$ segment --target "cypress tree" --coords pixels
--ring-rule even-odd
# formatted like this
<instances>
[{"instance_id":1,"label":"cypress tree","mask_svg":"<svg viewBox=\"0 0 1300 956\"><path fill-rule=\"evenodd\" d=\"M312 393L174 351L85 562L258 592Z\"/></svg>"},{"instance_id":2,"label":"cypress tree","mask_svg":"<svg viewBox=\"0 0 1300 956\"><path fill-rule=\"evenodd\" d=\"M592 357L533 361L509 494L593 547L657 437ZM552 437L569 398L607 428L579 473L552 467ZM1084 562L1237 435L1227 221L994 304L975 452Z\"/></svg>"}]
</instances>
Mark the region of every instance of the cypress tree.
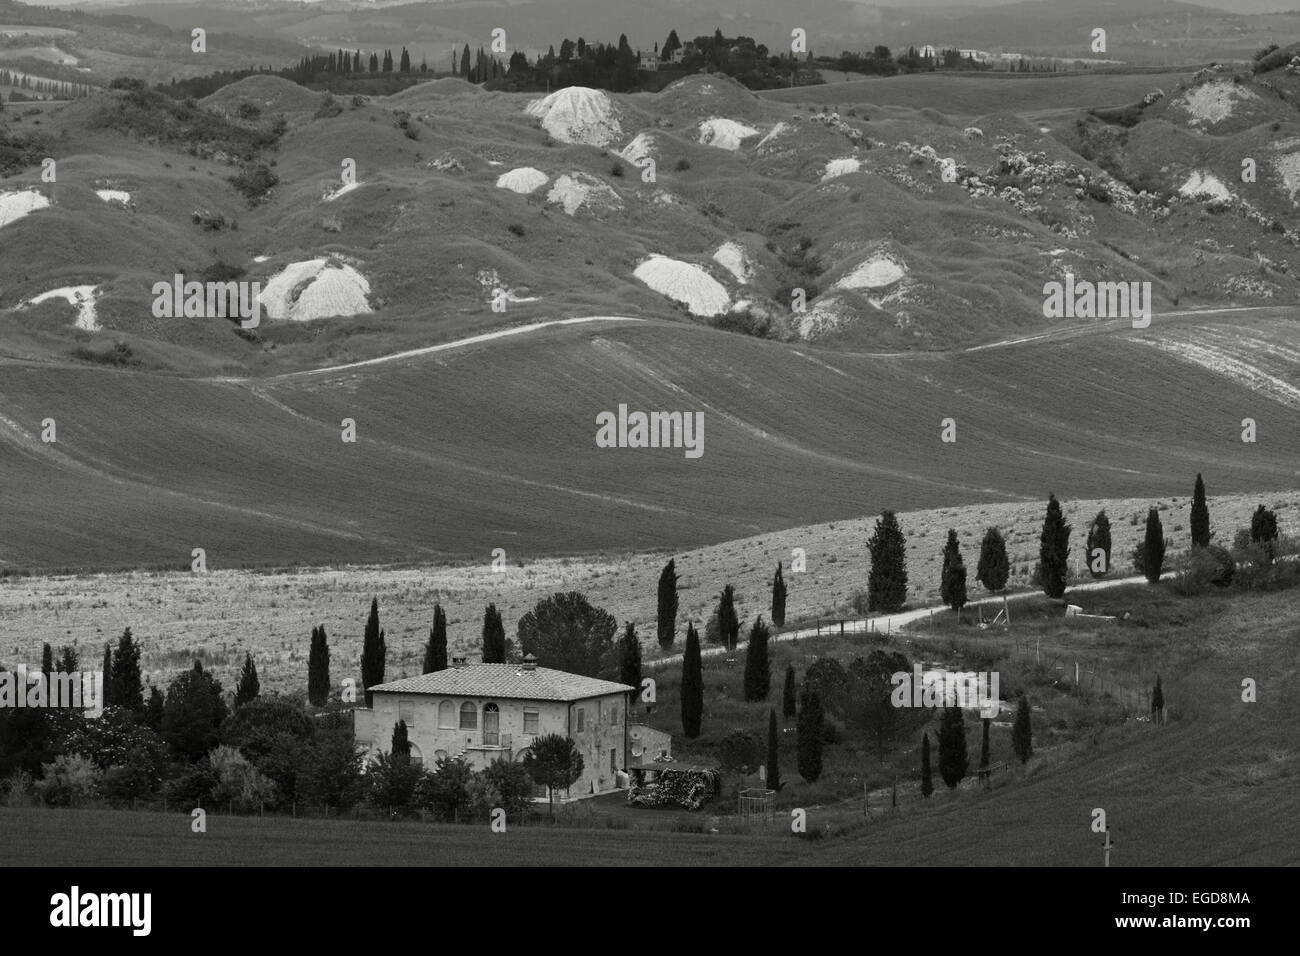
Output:
<instances>
[{"instance_id":1,"label":"cypress tree","mask_svg":"<svg viewBox=\"0 0 1300 956\"><path fill-rule=\"evenodd\" d=\"M793 718L797 715L796 692L796 677L794 668L792 664L787 664L783 692L783 717L788 718Z\"/></svg>"},{"instance_id":2,"label":"cypress tree","mask_svg":"<svg viewBox=\"0 0 1300 956\"><path fill-rule=\"evenodd\" d=\"M399 73L411 73L411 61L409 53L404 46L401 51L399 65Z\"/></svg>"},{"instance_id":3,"label":"cypress tree","mask_svg":"<svg viewBox=\"0 0 1300 956\"><path fill-rule=\"evenodd\" d=\"M945 706L939 732L939 769L941 778L950 789L954 789L966 774L968 767L964 719L961 708L955 705Z\"/></svg>"},{"instance_id":4,"label":"cypress tree","mask_svg":"<svg viewBox=\"0 0 1300 956\"><path fill-rule=\"evenodd\" d=\"M726 647L729 653L734 652L738 640L739 622L734 605L734 589L732 585L727 584L720 596L717 612L719 638Z\"/></svg>"},{"instance_id":5,"label":"cypress tree","mask_svg":"<svg viewBox=\"0 0 1300 956\"><path fill-rule=\"evenodd\" d=\"M106 707L118 704L115 681L113 671L112 650L111 643L106 643L102 666L103 678L103 703Z\"/></svg>"},{"instance_id":6,"label":"cypress tree","mask_svg":"<svg viewBox=\"0 0 1300 956\"><path fill-rule=\"evenodd\" d=\"M1040 540L1040 586L1049 598L1062 598L1065 592L1068 568L1068 541L1071 528L1065 522L1060 504L1054 493L1050 495Z\"/></svg>"},{"instance_id":7,"label":"cypress tree","mask_svg":"<svg viewBox=\"0 0 1300 956\"><path fill-rule=\"evenodd\" d=\"M460 61L460 73L461 77L468 80L470 75L470 51L467 43L463 50Z\"/></svg>"},{"instance_id":8,"label":"cypress tree","mask_svg":"<svg viewBox=\"0 0 1300 956\"><path fill-rule=\"evenodd\" d=\"M1092 578L1103 578L1111 569L1111 539L1109 519L1103 508L1096 516L1088 530L1085 556ZM1100 550L1102 554L1096 554Z\"/></svg>"},{"instance_id":9,"label":"cypress tree","mask_svg":"<svg viewBox=\"0 0 1300 956\"><path fill-rule=\"evenodd\" d=\"M868 610L890 613L901 609L906 599L907 587L907 577L905 539L894 512L886 510L878 518L872 535L868 542L871 558L871 565L868 577Z\"/></svg>"},{"instance_id":10,"label":"cypress tree","mask_svg":"<svg viewBox=\"0 0 1300 956\"><path fill-rule=\"evenodd\" d=\"M980 555L977 566L977 579L989 592L997 592L1005 588L1009 575L1010 568L1004 539L997 527L989 527L982 541Z\"/></svg>"},{"instance_id":11,"label":"cypress tree","mask_svg":"<svg viewBox=\"0 0 1300 956\"><path fill-rule=\"evenodd\" d=\"M797 768L800 775L806 782L814 782L821 776L822 768L823 722L824 718L822 706L819 695L805 686L800 699L797 728Z\"/></svg>"},{"instance_id":12,"label":"cypress tree","mask_svg":"<svg viewBox=\"0 0 1300 956\"><path fill-rule=\"evenodd\" d=\"M1014 720L1012 731L1012 742L1014 753L1024 764L1033 754L1032 743L1031 712L1028 699L1022 694L1018 700L1016 716Z\"/></svg>"},{"instance_id":13,"label":"cypress tree","mask_svg":"<svg viewBox=\"0 0 1300 956\"><path fill-rule=\"evenodd\" d=\"M772 586L771 609L771 619L774 626L779 628L784 626L787 591L782 572L782 564L778 562Z\"/></svg>"},{"instance_id":14,"label":"cypress tree","mask_svg":"<svg viewBox=\"0 0 1300 956\"><path fill-rule=\"evenodd\" d=\"M144 710L144 724L154 731L160 731L164 710L164 696L157 686L151 685L149 697Z\"/></svg>"},{"instance_id":15,"label":"cypress tree","mask_svg":"<svg viewBox=\"0 0 1300 956\"><path fill-rule=\"evenodd\" d=\"M989 767L990 755L990 741L989 737L991 720L985 717L982 721L982 737L980 761L981 778L987 778L987 772Z\"/></svg>"},{"instance_id":16,"label":"cypress tree","mask_svg":"<svg viewBox=\"0 0 1300 956\"><path fill-rule=\"evenodd\" d=\"M634 622L628 621L625 625L625 631L620 643L620 682L635 688L640 692L642 677L642 658L639 638L636 634Z\"/></svg>"},{"instance_id":17,"label":"cypress tree","mask_svg":"<svg viewBox=\"0 0 1300 956\"><path fill-rule=\"evenodd\" d=\"M780 777L777 717L774 709L770 709L768 735L766 769L767 775L766 780L767 788L775 791L780 789L781 784Z\"/></svg>"},{"instance_id":18,"label":"cypress tree","mask_svg":"<svg viewBox=\"0 0 1300 956\"><path fill-rule=\"evenodd\" d=\"M329 665L329 651L324 626L313 627L308 666L308 698L311 704L318 707L325 705L328 699L330 690Z\"/></svg>"},{"instance_id":19,"label":"cypress tree","mask_svg":"<svg viewBox=\"0 0 1300 956\"><path fill-rule=\"evenodd\" d=\"M1151 704L1154 722L1160 724L1164 722L1163 717L1164 701L1160 677L1157 675L1151 698Z\"/></svg>"},{"instance_id":20,"label":"cypress tree","mask_svg":"<svg viewBox=\"0 0 1300 956\"><path fill-rule=\"evenodd\" d=\"M504 627L500 613L493 602L485 610L482 634L482 663L505 663L505 634Z\"/></svg>"},{"instance_id":21,"label":"cypress tree","mask_svg":"<svg viewBox=\"0 0 1300 956\"><path fill-rule=\"evenodd\" d=\"M693 623L689 621L684 654L681 693L682 721L684 735L694 740L700 733L703 707L703 693L702 664L698 635Z\"/></svg>"},{"instance_id":22,"label":"cypress tree","mask_svg":"<svg viewBox=\"0 0 1300 956\"><path fill-rule=\"evenodd\" d=\"M956 532L950 528L944 551L941 578L941 597L945 605L958 612L967 603L966 584L966 570L960 554L960 548Z\"/></svg>"},{"instance_id":23,"label":"cypress tree","mask_svg":"<svg viewBox=\"0 0 1300 956\"><path fill-rule=\"evenodd\" d=\"M409 760L411 752L411 746L409 740L408 728L404 720L399 720L394 726L390 748L392 756Z\"/></svg>"},{"instance_id":24,"label":"cypress tree","mask_svg":"<svg viewBox=\"0 0 1300 956\"><path fill-rule=\"evenodd\" d=\"M373 695L369 688L383 683L386 663L386 651L384 632L380 629L377 602L377 597L372 599L372 604L364 633L361 668L366 706L371 708Z\"/></svg>"},{"instance_id":25,"label":"cypress tree","mask_svg":"<svg viewBox=\"0 0 1300 956\"><path fill-rule=\"evenodd\" d=\"M246 657L236 689L234 702L236 707L246 704L258 697L260 690L260 685L255 666L250 652L246 652Z\"/></svg>"},{"instance_id":26,"label":"cypress tree","mask_svg":"<svg viewBox=\"0 0 1300 956\"><path fill-rule=\"evenodd\" d=\"M1210 524L1204 482L1199 472L1196 477L1190 517L1190 526L1191 542L1193 547L1208 547L1210 540Z\"/></svg>"},{"instance_id":27,"label":"cypress tree","mask_svg":"<svg viewBox=\"0 0 1300 956\"><path fill-rule=\"evenodd\" d=\"M54 660L53 649L49 643L44 643L42 653L41 672L46 681L46 687L49 688L49 679L54 670Z\"/></svg>"},{"instance_id":28,"label":"cypress tree","mask_svg":"<svg viewBox=\"0 0 1300 956\"><path fill-rule=\"evenodd\" d=\"M770 691L771 678L768 648L769 630L760 616L755 620L748 637L744 675L744 700L752 702L766 700Z\"/></svg>"},{"instance_id":29,"label":"cypress tree","mask_svg":"<svg viewBox=\"0 0 1300 956\"><path fill-rule=\"evenodd\" d=\"M1274 556L1274 543L1278 535L1276 513L1260 504L1252 516L1250 531L1250 535L1252 543L1260 546L1263 552L1263 564L1271 564Z\"/></svg>"},{"instance_id":30,"label":"cypress tree","mask_svg":"<svg viewBox=\"0 0 1300 956\"><path fill-rule=\"evenodd\" d=\"M79 659L76 650L70 646L65 646L62 651L57 668L58 672L69 674L76 674L79 669Z\"/></svg>"},{"instance_id":31,"label":"cypress tree","mask_svg":"<svg viewBox=\"0 0 1300 956\"><path fill-rule=\"evenodd\" d=\"M663 569L658 582L657 635L659 645L666 650L671 648L675 639L675 621L678 609L677 577L674 560L670 559Z\"/></svg>"},{"instance_id":32,"label":"cypress tree","mask_svg":"<svg viewBox=\"0 0 1300 956\"><path fill-rule=\"evenodd\" d=\"M433 620L428 643L425 650L422 673L427 674L447 669L447 650L446 617L441 605L436 603L434 609Z\"/></svg>"},{"instance_id":33,"label":"cypress tree","mask_svg":"<svg viewBox=\"0 0 1300 956\"><path fill-rule=\"evenodd\" d=\"M922 742L921 755L922 764L921 771L921 795L926 798L930 797L934 790L932 778L931 757L931 748L928 733L924 733Z\"/></svg>"},{"instance_id":34,"label":"cypress tree","mask_svg":"<svg viewBox=\"0 0 1300 956\"><path fill-rule=\"evenodd\" d=\"M114 676L116 703L127 708L136 714L142 713L144 708L143 685L140 664L140 647L134 640L131 630L128 626L122 634L114 658Z\"/></svg>"},{"instance_id":35,"label":"cypress tree","mask_svg":"<svg viewBox=\"0 0 1300 956\"><path fill-rule=\"evenodd\" d=\"M1149 583L1156 583L1160 578L1163 566L1165 547L1162 525L1157 508L1151 507L1147 515L1143 552L1143 571Z\"/></svg>"}]
</instances>

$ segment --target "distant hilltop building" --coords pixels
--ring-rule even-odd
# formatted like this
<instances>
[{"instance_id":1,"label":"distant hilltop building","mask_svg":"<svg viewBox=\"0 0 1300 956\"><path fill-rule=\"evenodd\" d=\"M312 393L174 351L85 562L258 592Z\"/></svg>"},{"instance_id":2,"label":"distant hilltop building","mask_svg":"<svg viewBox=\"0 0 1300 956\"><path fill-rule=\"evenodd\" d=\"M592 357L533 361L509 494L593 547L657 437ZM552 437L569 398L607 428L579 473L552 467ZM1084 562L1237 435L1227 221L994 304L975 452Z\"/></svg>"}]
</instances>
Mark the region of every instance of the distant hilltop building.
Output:
<instances>
[{"instance_id":1,"label":"distant hilltop building","mask_svg":"<svg viewBox=\"0 0 1300 956\"><path fill-rule=\"evenodd\" d=\"M539 736L558 734L572 739L583 757L583 775L565 792L563 799L577 799L626 787L630 743L627 720L635 687L537 666L535 658L528 654L520 664L469 663L462 657L453 659L453 666L440 671L372 686L372 707L355 709L354 738L373 757L390 749L393 730L399 721L406 721L412 760L432 765L438 759L463 755L474 770L485 769L493 760L515 761Z\"/></svg>"},{"instance_id":2,"label":"distant hilltop building","mask_svg":"<svg viewBox=\"0 0 1300 956\"><path fill-rule=\"evenodd\" d=\"M640 69L651 71L657 71L658 69L660 60L658 54L654 53L641 53L639 59L639 65Z\"/></svg>"},{"instance_id":3,"label":"distant hilltop building","mask_svg":"<svg viewBox=\"0 0 1300 956\"><path fill-rule=\"evenodd\" d=\"M935 58L937 54L936 48L931 44L923 44L918 50L918 55L922 58Z\"/></svg>"},{"instance_id":4,"label":"distant hilltop building","mask_svg":"<svg viewBox=\"0 0 1300 956\"><path fill-rule=\"evenodd\" d=\"M985 62L989 57L989 53L985 51L973 49L959 49L959 53L962 58L969 58L979 62Z\"/></svg>"}]
</instances>

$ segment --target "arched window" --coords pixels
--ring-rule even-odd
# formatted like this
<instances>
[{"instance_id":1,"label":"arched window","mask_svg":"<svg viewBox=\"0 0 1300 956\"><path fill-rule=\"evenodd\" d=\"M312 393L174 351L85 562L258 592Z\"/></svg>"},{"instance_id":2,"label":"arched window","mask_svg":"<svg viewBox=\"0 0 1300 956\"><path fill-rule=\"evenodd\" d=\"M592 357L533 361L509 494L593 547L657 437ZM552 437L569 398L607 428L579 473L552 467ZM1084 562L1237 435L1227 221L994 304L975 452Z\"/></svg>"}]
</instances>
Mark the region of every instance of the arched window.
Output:
<instances>
[{"instance_id":1,"label":"arched window","mask_svg":"<svg viewBox=\"0 0 1300 956\"><path fill-rule=\"evenodd\" d=\"M456 726L456 712L455 705L449 700L444 700L440 702L438 710L438 727L446 729L454 729Z\"/></svg>"},{"instance_id":2,"label":"arched window","mask_svg":"<svg viewBox=\"0 0 1300 956\"><path fill-rule=\"evenodd\" d=\"M473 703L466 701L461 706L459 728L463 730L470 730L477 729L477 709Z\"/></svg>"},{"instance_id":3,"label":"arched window","mask_svg":"<svg viewBox=\"0 0 1300 956\"><path fill-rule=\"evenodd\" d=\"M499 746L500 742L499 723L499 706L490 702L484 705L483 714L483 744L489 746Z\"/></svg>"}]
</instances>

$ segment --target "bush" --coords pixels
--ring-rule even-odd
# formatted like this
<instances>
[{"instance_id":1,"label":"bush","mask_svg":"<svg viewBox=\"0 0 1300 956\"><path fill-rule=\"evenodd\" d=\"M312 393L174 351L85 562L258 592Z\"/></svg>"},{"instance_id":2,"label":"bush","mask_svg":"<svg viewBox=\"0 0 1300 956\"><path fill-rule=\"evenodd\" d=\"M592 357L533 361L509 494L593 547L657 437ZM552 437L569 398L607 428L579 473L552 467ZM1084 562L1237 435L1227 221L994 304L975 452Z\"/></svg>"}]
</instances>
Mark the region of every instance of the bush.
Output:
<instances>
[{"instance_id":1,"label":"bush","mask_svg":"<svg viewBox=\"0 0 1300 956\"><path fill-rule=\"evenodd\" d=\"M507 227L509 232L516 236L521 238L525 236L526 232L524 227L521 224L513 223Z\"/></svg>"},{"instance_id":2,"label":"bush","mask_svg":"<svg viewBox=\"0 0 1300 956\"><path fill-rule=\"evenodd\" d=\"M111 349L103 351L94 350L84 346L76 346L71 353L73 357L81 360L121 367L139 366L141 362L134 354L130 346L120 341L115 343Z\"/></svg>"},{"instance_id":3,"label":"bush","mask_svg":"<svg viewBox=\"0 0 1300 956\"><path fill-rule=\"evenodd\" d=\"M263 201L268 197L270 191L280 180L267 164L263 163L245 164L236 176L227 179L253 206Z\"/></svg>"},{"instance_id":4,"label":"bush","mask_svg":"<svg viewBox=\"0 0 1300 956\"><path fill-rule=\"evenodd\" d=\"M192 809L212 803L212 794L219 782L208 761L203 761L193 766L181 776L167 782L164 786L164 791L167 801L179 807Z\"/></svg>"},{"instance_id":5,"label":"bush","mask_svg":"<svg viewBox=\"0 0 1300 956\"><path fill-rule=\"evenodd\" d=\"M79 755L60 755L51 763L43 765L44 776L36 786L36 792L44 804L52 806L82 806L98 797L102 774L89 758Z\"/></svg>"},{"instance_id":6,"label":"bush","mask_svg":"<svg viewBox=\"0 0 1300 956\"><path fill-rule=\"evenodd\" d=\"M683 158L678 160L675 166L676 171L681 172L687 171L691 168L691 164L688 159Z\"/></svg>"},{"instance_id":7,"label":"bush","mask_svg":"<svg viewBox=\"0 0 1300 956\"><path fill-rule=\"evenodd\" d=\"M611 176L618 178L623 178L625 175L625 168L622 162L616 161L610 165L611 166L609 171Z\"/></svg>"},{"instance_id":8,"label":"bush","mask_svg":"<svg viewBox=\"0 0 1300 956\"><path fill-rule=\"evenodd\" d=\"M252 765L237 749L221 744L209 754L208 761L217 784L212 790L211 797L218 807L227 805L240 812L250 812L260 809L263 803L273 803L275 798L275 785L257 770Z\"/></svg>"}]
</instances>

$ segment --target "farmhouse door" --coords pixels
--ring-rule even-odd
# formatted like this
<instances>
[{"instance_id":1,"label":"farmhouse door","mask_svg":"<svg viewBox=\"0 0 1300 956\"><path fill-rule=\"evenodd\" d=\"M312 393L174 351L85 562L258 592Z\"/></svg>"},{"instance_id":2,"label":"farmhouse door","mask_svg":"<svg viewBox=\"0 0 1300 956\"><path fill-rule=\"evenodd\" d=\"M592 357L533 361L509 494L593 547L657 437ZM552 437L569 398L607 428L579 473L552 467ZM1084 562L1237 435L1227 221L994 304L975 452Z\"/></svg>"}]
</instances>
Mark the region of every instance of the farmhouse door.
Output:
<instances>
[{"instance_id":1,"label":"farmhouse door","mask_svg":"<svg viewBox=\"0 0 1300 956\"><path fill-rule=\"evenodd\" d=\"M483 716L483 732L484 746L498 746L500 741L499 728L499 710L496 704L489 703L484 707Z\"/></svg>"}]
</instances>

